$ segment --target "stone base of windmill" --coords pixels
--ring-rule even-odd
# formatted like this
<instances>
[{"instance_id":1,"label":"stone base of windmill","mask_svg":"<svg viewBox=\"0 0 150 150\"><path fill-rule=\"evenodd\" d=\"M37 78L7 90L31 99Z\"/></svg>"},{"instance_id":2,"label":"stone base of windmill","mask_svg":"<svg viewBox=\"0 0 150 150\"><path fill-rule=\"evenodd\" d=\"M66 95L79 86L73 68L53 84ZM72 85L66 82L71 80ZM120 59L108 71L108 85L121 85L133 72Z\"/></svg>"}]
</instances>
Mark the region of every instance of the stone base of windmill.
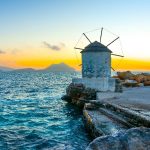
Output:
<instances>
[{"instance_id":1,"label":"stone base of windmill","mask_svg":"<svg viewBox=\"0 0 150 150\"><path fill-rule=\"evenodd\" d=\"M122 92L122 85L119 79L111 78L74 78L73 80L72 78L72 83L77 84L83 84L86 88L90 88L96 90L98 92Z\"/></svg>"},{"instance_id":2,"label":"stone base of windmill","mask_svg":"<svg viewBox=\"0 0 150 150\"><path fill-rule=\"evenodd\" d=\"M66 95L63 96L62 99L68 102L76 105L79 107L83 108L85 103L86 103L90 101L97 100L101 100L105 99L118 97L121 94L122 90L122 85L119 79L111 78L94 78L88 79L90 78L81 78L83 79L75 78L77 79L73 79L71 84L66 88Z\"/></svg>"}]
</instances>

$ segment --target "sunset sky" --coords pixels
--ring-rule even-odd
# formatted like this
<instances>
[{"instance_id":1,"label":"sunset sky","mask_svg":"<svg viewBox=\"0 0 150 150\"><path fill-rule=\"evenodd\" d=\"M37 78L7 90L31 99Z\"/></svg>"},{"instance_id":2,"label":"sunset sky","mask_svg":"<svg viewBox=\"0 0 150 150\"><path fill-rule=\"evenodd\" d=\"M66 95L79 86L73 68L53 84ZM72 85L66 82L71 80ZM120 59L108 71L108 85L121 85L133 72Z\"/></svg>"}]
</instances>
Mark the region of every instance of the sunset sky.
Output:
<instances>
[{"instance_id":1,"label":"sunset sky","mask_svg":"<svg viewBox=\"0 0 150 150\"><path fill-rule=\"evenodd\" d=\"M43 68L55 63L59 63L63 62L77 69L80 69L79 64L81 63L79 50L75 51L74 47L82 33L94 29L103 27L120 36L123 51L125 58L123 59L113 57L113 68L121 70L127 69L132 70L150 70L150 0L124 0L126 1L118 0L0 0L0 66L3 66L15 68L27 68L31 67L36 69ZM119 43L118 48L116 44L117 53L122 53ZM108 37L104 33L103 37Z\"/></svg>"}]
</instances>

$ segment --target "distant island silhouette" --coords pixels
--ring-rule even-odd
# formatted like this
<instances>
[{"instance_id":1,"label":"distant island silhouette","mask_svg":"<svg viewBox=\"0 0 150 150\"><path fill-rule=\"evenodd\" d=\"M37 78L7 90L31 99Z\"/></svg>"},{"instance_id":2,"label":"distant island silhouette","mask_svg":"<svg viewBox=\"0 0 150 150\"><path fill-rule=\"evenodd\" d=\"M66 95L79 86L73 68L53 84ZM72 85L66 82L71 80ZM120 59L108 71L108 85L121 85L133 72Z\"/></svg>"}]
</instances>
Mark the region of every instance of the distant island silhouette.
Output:
<instances>
[{"instance_id":1,"label":"distant island silhouette","mask_svg":"<svg viewBox=\"0 0 150 150\"><path fill-rule=\"evenodd\" d=\"M44 71L58 72L74 72L75 70L75 69L71 67L64 63L59 63L61 64L54 64L44 69Z\"/></svg>"},{"instance_id":2,"label":"distant island silhouette","mask_svg":"<svg viewBox=\"0 0 150 150\"><path fill-rule=\"evenodd\" d=\"M61 63L57 64L53 64L44 69L36 70L32 68L29 68L15 69L7 67L0 66L0 71L6 72L11 71L16 72L20 72L35 71L39 71L54 72L73 72L77 71L73 68L64 63Z\"/></svg>"},{"instance_id":3,"label":"distant island silhouette","mask_svg":"<svg viewBox=\"0 0 150 150\"><path fill-rule=\"evenodd\" d=\"M15 69L7 67L1 66L0 67L0 71L11 71Z\"/></svg>"}]
</instances>

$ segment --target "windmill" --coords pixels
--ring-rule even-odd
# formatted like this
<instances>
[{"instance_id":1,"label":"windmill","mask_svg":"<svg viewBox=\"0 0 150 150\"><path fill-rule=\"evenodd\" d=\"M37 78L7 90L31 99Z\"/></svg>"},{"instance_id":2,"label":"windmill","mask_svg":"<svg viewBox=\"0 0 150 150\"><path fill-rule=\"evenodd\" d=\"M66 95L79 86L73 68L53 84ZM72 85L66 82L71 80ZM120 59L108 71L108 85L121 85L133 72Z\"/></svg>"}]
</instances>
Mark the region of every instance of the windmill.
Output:
<instances>
[{"instance_id":1,"label":"windmill","mask_svg":"<svg viewBox=\"0 0 150 150\"><path fill-rule=\"evenodd\" d=\"M88 78L95 77L110 77L111 73L111 68L114 72L115 70L111 65L111 56L114 56L123 58L124 57L123 53L122 55L114 53L109 47L114 44L118 39L119 41L119 36L117 36L112 40L107 43L104 43L102 42L103 38L103 32L107 29L101 28L101 29L97 29L95 30L100 30L99 39L98 41L92 41L87 35L88 32L82 34L81 37L83 37L88 42L84 48L82 47L78 47L78 44L81 40L81 38L79 40L74 48L80 50L81 50L82 58L82 64L79 66L82 66L82 77L90 77ZM95 31L90 31L92 32L96 31L94 30Z\"/></svg>"}]
</instances>

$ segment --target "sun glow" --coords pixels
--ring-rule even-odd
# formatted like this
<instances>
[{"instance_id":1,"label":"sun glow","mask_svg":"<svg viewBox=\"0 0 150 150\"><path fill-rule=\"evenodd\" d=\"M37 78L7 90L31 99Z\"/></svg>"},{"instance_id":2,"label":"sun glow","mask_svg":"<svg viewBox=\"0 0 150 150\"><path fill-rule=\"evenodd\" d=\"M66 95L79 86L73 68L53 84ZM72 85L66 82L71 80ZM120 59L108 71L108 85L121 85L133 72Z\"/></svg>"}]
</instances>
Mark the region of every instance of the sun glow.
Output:
<instances>
[{"instance_id":1,"label":"sun glow","mask_svg":"<svg viewBox=\"0 0 150 150\"><path fill-rule=\"evenodd\" d=\"M63 62L79 71L80 69L81 71L81 59L76 59L72 53L71 55L71 53L64 56L64 53L62 52L51 52L53 53L48 53L44 54L40 53L38 55L33 53L28 54L22 53L15 55L10 54L0 55L0 64L7 67L18 68L29 68L40 69L45 68L53 64L63 63L61 62ZM139 59L131 58L125 58L121 59L117 58L113 58L112 61L112 67L116 70L136 70L150 71L150 61L148 60Z\"/></svg>"}]
</instances>

